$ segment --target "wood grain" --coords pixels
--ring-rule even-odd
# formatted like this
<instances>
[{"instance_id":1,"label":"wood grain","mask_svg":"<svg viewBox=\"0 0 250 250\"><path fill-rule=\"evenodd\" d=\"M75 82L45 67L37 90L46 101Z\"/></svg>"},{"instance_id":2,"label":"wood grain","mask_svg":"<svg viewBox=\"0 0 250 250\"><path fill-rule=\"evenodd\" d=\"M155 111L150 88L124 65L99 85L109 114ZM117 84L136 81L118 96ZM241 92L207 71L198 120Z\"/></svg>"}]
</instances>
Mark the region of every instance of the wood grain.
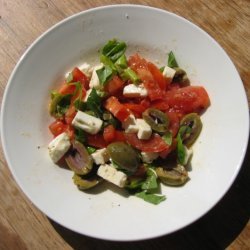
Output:
<instances>
[{"instance_id":1,"label":"wood grain","mask_svg":"<svg viewBox=\"0 0 250 250\"><path fill-rule=\"evenodd\" d=\"M2 150L0 152L0 249L129 249L236 249L250 249L250 225L249 221L250 205L249 185L250 175L249 165L250 159L250 153L249 149L240 173L232 187L222 200L209 213L199 220L186 228L167 236L147 241L120 243L98 240L79 235L57 224L49 219L36 208L25 196L14 181L5 161ZM21 55L36 38L57 22L75 13L94 7L111 4L119 4L123 3L140 4L161 8L182 16L198 25L216 39L229 55L236 67L244 84L250 105L250 21L250 1L246 0L231 1L221 0L186 0L178 1L170 0L166 1L160 0L117 1L105 0L101 1L59 0L0 0L0 100L2 100L4 90L10 74Z\"/></svg>"}]
</instances>

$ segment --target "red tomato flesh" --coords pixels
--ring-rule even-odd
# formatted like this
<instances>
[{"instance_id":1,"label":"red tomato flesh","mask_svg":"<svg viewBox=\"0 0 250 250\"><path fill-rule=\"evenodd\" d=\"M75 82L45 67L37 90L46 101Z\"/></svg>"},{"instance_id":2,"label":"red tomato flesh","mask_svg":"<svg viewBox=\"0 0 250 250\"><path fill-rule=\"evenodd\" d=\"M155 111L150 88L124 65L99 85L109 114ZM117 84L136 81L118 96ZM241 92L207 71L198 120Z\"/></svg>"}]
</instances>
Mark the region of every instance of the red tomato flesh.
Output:
<instances>
[{"instance_id":1,"label":"red tomato flesh","mask_svg":"<svg viewBox=\"0 0 250 250\"><path fill-rule=\"evenodd\" d=\"M125 134L126 139L129 144L138 149L144 152L161 152L169 148L169 147L164 141L158 134L153 134L150 139L146 140L142 140L138 139L137 135L132 133L127 133L129 134Z\"/></svg>"},{"instance_id":2,"label":"red tomato flesh","mask_svg":"<svg viewBox=\"0 0 250 250\"><path fill-rule=\"evenodd\" d=\"M116 118L122 122L126 120L130 114L129 110L122 104L119 101L116 97L112 96L106 100L106 101L104 105L105 108L113 114Z\"/></svg>"}]
</instances>

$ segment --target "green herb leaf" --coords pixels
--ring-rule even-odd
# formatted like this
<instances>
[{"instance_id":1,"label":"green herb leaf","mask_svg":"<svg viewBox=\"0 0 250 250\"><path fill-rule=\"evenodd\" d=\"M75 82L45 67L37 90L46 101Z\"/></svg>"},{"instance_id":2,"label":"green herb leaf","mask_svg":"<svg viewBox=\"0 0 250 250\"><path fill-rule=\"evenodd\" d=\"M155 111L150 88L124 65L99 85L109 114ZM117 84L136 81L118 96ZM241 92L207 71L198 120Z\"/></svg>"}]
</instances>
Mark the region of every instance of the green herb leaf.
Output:
<instances>
[{"instance_id":1,"label":"green herb leaf","mask_svg":"<svg viewBox=\"0 0 250 250\"><path fill-rule=\"evenodd\" d=\"M116 41L118 40L114 39L112 40L111 40L102 48L101 53L109 58L114 62L124 54L127 46L125 42Z\"/></svg>"},{"instance_id":2,"label":"green herb leaf","mask_svg":"<svg viewBox=\"0 0 250 250\"><path fill-rule=\"evenodd\" d=\"M122 69L126 69L128 67L127 62L127 60L125 54L124 54L119 58L118 59L115 63L115 66Z\"/></svg>"},{"instance_id":3,"label":"green herb leaf","mask_svg":"<svg viewBox=\"0 0 250 250\"><path fill-rule=\"evenodd\" d=\"M135 196L141 198L145 201L156 205L165 200L166 200L166 199L165 195L155 194L147 193L147 191L143 190L145 191L140 192L135 194Z\"/></svg>"},{"instance_id":4,"label":"green herb leaf","mask_svg":"<svg viewBox=\"0 0 250 250\"><path fill-rule=\"evenodd\" d=\"M74 128L75 134L75 139L83 144L86 143L87 140L85 132L81 129L77 128Z\"/></svg>"},{"instance_id":5,"label":"green herb leaf","mask_svg":"<svg viewBox=\"0 0 250 250\"><path fill-rule=\"evenodd\" d=\"M156 189L158 186L157 179L157 175L153 169L149 168L147 170L147 178L142 185L141 188L144 190Z\"/></svg>"},{"instance_id":6,"label":"green herb leaf","mask_svg":"<svg viewBox=\"0 0 250 250\"><path fill-rule=\"evenodd\" d=\"M78 100L74 101L74 105L77 110L84 111L86 110L87 106L86 102L80 101L82 100L76 99Z\"/></svg>"},{"instance_id":7,"label":"green herb leaf","mask_svg":"<svg viewBox=\"0 0 250 250\"><path fill-rule=\"evenodd\" d=\"M96 148L89 146L86 147L86 148L89 154L91 154L95 152L96 150Z\"/></svg>"},{"instance_id":8,"label":"green herb leaf","mask_svg":"<svg viewBox=\"0 0 250 250\"><path fill-rule=\"evenodd\" d=\"M52 99L50 105L50 113L53 117L54 116L58 118L61 117L65 114L68 109L70 105L72 95L70 94L63 95L59 93L53 92L53 95L51 94Z\"/></svg>"},{"instance_id":9,"label":"green herb leaf","mask_svg":"<svg viewBox=\"0 0 250 250\"><path fill-rule=\"evenodd\" d=\"M162 137L162 138L165 142L166 144L170 146L172 143L172 133L169 131L167 131Z\"/></svg>"},{"instance_id":10,"label":"green herb leaf","mask_svg":"<svg viewBox=\"0 0 250 250\"><path fill-rule=\"evenodd\" d=\"M110 58L102 54L100 57L100 61L106 66L108 66L112 69L113 73L116 73L117 71L117 69L115 65L111 60Z\"/></svg>"},{"instance_id":11,"label":"green herb leaf","mask_svg":"<svg viewBox=\"0 0 250 250\"><path fill-rule=\"evenodd\" d=\"M102 99L101 98L97 93L96 89L94 87L88 97L87 101L86 102L86 109L87 109L94 112L97 117L102 117L102 114L103 112L101 108L101 103Z\"/></svg>"},{"instance_id":12,"label":"green herb leaf","mask_svg":"<svg viewBox=\"0 0 250 250\"><path fill-rule=\"evenodd\" d=\"M173 52L172 51L169 53L168 60L168 66L172 68L178 67L178 64L176 60Z\"/></svg>"},{"instance_id":13,"label":"green herb leaf","mask_svg":"<svg viewBox=\"0 0 250 250\"><path fill-rule=\"evenodd\" d=\"M165 67L164 66L160 67L159 71L160 70L162 72L163 72Z\"/></svg>"},{"instance_id":14,"label":"green herb leaf","mask_svg":"<svg viewBox=\"0 0 250 250\"><path fill-rule=\"evenodd\" d=\"M141 81L137 74L132 69L128 67L129 68L124 69L124 71L119 75L121 76L123 80L129 80L136 84L140 83Z\"/></svg>"},{"instance_id":15,"label":"green herb leaf","mask_svg":"<svg viewBox=\"0 0 250 250\"><path fill-rule=\"evenodd\" d=\"M111 67L107 65L104 66L104 67L96 71L97 74L100 82L103 86L108 80L110 80L113 74L113 71Z\"/></svg>"},{"instance_id":16,"label":"green herb leaf","mask_svg":"<svg viewBox=\"0 0 250 250\"><path fill-rule=\"evenodd\" d=\"M178 163L182 164L182 166L185 162L186 154L185 145L184 147L183 142L182 140L186 133L190 133L188 132L192 129L191 128L185 125L186 126L181 126L178 133L177 138L177 159Z\"/></svg>"},{"instance_id":17,"label":"green herb leaf","mask_svg":"<svg viewBox=\"0 0 250 250\"><path fill-rule=\"evenodd\" d=\"M141 190L141 187L144 181L143 179L139 178L131 178L127 184L126 183L126 188L130 190L130 191L135 190L139 190L137 189Z\"/></svg>"}]
</instances>

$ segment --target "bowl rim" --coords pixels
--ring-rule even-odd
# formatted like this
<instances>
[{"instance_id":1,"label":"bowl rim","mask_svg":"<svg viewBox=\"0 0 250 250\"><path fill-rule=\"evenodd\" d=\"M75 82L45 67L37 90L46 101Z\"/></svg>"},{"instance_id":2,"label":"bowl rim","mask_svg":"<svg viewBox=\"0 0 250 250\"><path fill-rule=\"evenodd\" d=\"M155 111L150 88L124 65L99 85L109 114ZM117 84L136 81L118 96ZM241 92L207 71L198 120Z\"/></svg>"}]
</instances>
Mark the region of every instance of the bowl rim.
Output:
<instances>
[{"instance_id":1,"label":"bowl rim","mask_svg":"<svg viewBox=\"0 0 250 250\"><path fill-rule=\"evenodd\" d=\"M15 171L8 153L6 143L7 145L7 139L4 132L5 130L5 124L4 119L8 94L9 94L12 81L15 76L17 71L24 60L35 48L37 44L42 42L43 39L52 32L59 27L72 20L79 16L84 15L88 13L101 11L106 9L127 8L131 8L144 9L152 11L156 11L160 13L169 15L187 23L200 32L201 32L214 44L222 51L224 55L233 67L238 79L241 83L244 91L244 100L247 106L248 106L247 96L244 87L244 85L238 72L235 65L222 46L209 34L204 30L194 23L185 18L167 10L155 7L137 4L114 4L110 5L105 5L92 8L81 11L67 17L56 23L46 30L34 40L22 54L18 60L15 66L10 75L4 90L1 106L0 119L0 134L3 151L5 159L13 177L20 189L25 195L35 206L39 210L51 219L62 226L80 234L84 234L82 232L78 231L70 226L66 225L62 222L55 221L52 217L35 203L33 203L32 199L28 193L23 187L19 178ZM247 132L246 139L244 142L244 147L242 148L242 152L238 160L238 165L236 169L235 167L234 173L231 177L230 182L224 188L224 190L214 202L198 216L190 220L181 227L172 230L166 233L162 232L161 234L158 233L149 237L135 237L134 239L105 237L103 237L96 235L84 233L86 236L105 240L120 241L134 241L150 239L156 238L173 233L181 229L185 228L198 220L210 211L225 195L231 187L239 173L246 155L248 145L249 141L249 113L248 111L247 122Z\"/></svg>"}]
</instances>

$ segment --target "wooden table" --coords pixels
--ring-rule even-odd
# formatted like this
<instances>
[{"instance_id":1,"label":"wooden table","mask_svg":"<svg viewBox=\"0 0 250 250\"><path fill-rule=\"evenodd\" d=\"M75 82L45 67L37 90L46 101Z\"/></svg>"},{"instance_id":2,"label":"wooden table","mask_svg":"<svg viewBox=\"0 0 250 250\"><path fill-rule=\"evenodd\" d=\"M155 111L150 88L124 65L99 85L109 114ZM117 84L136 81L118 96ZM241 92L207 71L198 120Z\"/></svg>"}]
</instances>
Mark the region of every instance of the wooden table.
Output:
<instances>
[{"instance_id":1,"label":"wooden table","mask_svg":"<svg viewBox=\"0 0 250 250\"><path fill-rule=\"evenodd\" d=\"M62 227L49 219L43 214L26 198L13 179L5 161L2 150L0 160L0 249L121 249L243 249L250 249L250 225L249 221L250 205L250 193L249 189L250 177L250 151L248 150L245 160L239 175L230 190L225 196L208 214L188 227L170 235L156 239L146 241L121 243L98 240L80 235ZM75 13L97 6L112 4L129 3L149 5L171 11L188 19L202 28L218 41L230 56L239 72L244 84L250 102L250 0L234 0L230 1L216 0L186 0L178 1L170 0L166 1L160 0L117 1L105 0L101 1L59 0L0 0L0 100L2 100L4 89L11 72L20 57L30 44L41 34L57 22Z\"/></svg>"}]
</instances>

